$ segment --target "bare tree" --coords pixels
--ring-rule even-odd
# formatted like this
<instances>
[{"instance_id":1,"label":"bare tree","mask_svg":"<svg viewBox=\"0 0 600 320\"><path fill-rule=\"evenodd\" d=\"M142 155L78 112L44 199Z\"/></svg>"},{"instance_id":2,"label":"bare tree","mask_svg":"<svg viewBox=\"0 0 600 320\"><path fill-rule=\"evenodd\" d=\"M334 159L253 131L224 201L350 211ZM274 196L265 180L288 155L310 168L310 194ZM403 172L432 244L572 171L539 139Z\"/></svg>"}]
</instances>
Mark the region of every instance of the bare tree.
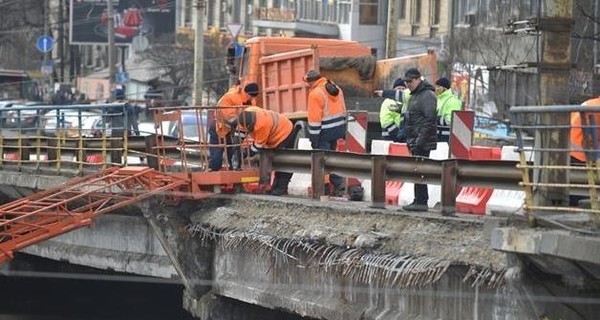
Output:
<instances>
[{"instance_id":1,"label":"bare tree","mask_svg":"<svg viewBox=\"0 0 600 320\"><path fill-rule=\"evenodd\" d=\"M193 41L175 41L174 36L164 36L157 40L150 49L142 54L143 57L154 62L157 67L157 70L161 70L159 77L168 79L168 84L163 84L162 87L156 88L170 93L170 99L179 102L187 98L191 97L194 75L193 71L194 69L193 62L194 54ZM209 35L205 35L204 68L204 90L210 94L219 95L225 92L228 85L228 81L225 60L226 43L219 34L213 34Z\"/></svg>"},{"instance_id":2,"label":"bare tree","mask_svg":"<svg viewBox=\"0 0 600 320\"><path fill-rule=\"evenodd\" d=\"M44 30L44 1L32 0L23 0L21 1L6 1L0 2L0 67L8 69L29 70L40 70L42 54L35 47L37 38L43 34Z\"/></svg>"}]
</instances>

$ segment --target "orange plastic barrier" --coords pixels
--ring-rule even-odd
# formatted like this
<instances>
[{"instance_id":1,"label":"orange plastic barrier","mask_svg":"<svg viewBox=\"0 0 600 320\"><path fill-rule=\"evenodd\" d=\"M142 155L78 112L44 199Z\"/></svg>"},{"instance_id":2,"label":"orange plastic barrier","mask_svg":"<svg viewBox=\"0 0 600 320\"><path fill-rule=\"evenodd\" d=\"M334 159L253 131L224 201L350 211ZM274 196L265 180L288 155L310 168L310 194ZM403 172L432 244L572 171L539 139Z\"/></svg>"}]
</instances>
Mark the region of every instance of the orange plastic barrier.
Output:
<instances>
[{"instance_id":1,"label":"orange plastic barrier","mask_svg":"<svg viewBox=\"0 0 600 320\"><path fill-rule=\"evenodd\" d=\"M101 163L103 162L103 158L102 155L87 155L86 158L86 162L89 163Z\"/></svg>"},{"instance_id":2,"label":"orange plastic barrier","mask_svg":"<svg viewBox=\"0 0 600 320\"><path fill-rule=\"evenodd\" d=\"M6 160L14 160L12 161L20 160L20 154L17 152L13 153L6 153L3 155L3 159Z\"/></svg>"},{"instance_id":3,"label":"orange plastic barrier","mask_svg":"<svg viewBox=\"0 0 600 320\"><path fill-rule=\"evenodd\" d=\"M406 143L391 143L389 147L389 155L400 156L410 156L410 152Z\"/></svg>"},{"instance_id":4,"label":"orange plastic barrier","mask_svg":"<svg viewBox=\"0 0 600 320\"><path fill-rule=\"evenodd\" d=\"M501 160L502 149L499 147L489 147L477 146L473 146L469 151L469 160Z\"/></svg>"},{"instance_id":5,"label":"orange plastic barrier","mask_svg":"<svg viewBox=\"0 0 600 320\"><path fill-rule=\"evenodd\" d=\"M386 204L391 205L398 205L400 191L405 182L399 181L386 181L386 190L385 194ZM406 144L404 143L390 143L388 150L388 155L399 156L410 156L410 153Z\"/></svg>"},{"instance_id":6,"label":"orange plastic barrier","mask_svg":"<svg viewBox=\"0 0 600 320\"><path fill-rule=\"evenodd\" d=\"M464 213L469 213L479 215L484 215L486 210L486 205L490 198L493 192L493 188L467 187L462 187L461 190L456 199L456 211ZM501 160L501 148L497 147L490 147L474 146L469 150L470 160Z\"/></svg>"}]
</instances>

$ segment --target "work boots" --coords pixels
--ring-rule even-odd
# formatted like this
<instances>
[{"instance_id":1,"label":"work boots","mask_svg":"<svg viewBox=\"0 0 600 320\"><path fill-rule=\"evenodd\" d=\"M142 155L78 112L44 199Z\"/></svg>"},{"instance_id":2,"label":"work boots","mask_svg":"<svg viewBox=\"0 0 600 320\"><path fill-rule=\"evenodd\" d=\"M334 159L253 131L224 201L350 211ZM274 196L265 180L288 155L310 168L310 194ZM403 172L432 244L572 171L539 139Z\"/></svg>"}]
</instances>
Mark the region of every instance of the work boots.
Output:
<instances>
[{"instance_id":1,"label":"work boots","mask_svg":"<svg viewBox=\"0 0 600 320\"><path fill-rule=\"evenodd\" d=\"M427 204L421 204L414 202L412 203L404 206L401 208L405 211L421 211L419 212L428 211L428 209L429 209Z\"/></svg>"},{"instance_id":2,"label":"work boots","mask_svg":"<svg viewBox=\"0 0 600 320\"><path fill-rule=\"evenodd\" d=\"M285 185L282 183L280 183L276 178L270 190L265 193L269 195L279 196L286 195L288 194L288 190L287 183Z\"/></svg>"}]
</instances>

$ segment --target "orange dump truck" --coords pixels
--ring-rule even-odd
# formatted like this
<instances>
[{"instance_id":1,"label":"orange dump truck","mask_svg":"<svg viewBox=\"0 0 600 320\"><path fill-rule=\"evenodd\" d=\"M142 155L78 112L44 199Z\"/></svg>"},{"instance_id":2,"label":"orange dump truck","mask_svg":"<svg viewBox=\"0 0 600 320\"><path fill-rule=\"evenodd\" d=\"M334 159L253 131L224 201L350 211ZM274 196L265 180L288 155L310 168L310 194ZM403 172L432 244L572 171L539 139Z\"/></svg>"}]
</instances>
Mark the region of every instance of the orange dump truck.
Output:
<instances>
[{"instance_id":1,"label":"orange dump truck","mask_svg":"<svg viewBox=\"0 0 600 320\"><path fill-rule=\"evenodd\" d=\"M344 90L347 110L366 111L370 113L367 137L367 149L369 149L371 140L380 137L381 130L378 117L379 107L382 99L373 96L373 90L390 88L393 81L411 67L418 67L426 78L432 82L438 78L436 54L432 50L426 54L377 61L372 54L371 48L354 41L331 39L271 37L256 37L247 40L244 45L242 54L237 58L228 56L228 61L234 64L242 84L253 82L260 84L261 94L258 99L258 106L285 114L295 122L295 128L300 132L298 136L302 137L305 133L307 114L307 100L309 89L303 78L309 69L317 69L324 76L338 84ZM227 55L233 55L234 51L230 50Z\"/></svg>"}]
</instances>

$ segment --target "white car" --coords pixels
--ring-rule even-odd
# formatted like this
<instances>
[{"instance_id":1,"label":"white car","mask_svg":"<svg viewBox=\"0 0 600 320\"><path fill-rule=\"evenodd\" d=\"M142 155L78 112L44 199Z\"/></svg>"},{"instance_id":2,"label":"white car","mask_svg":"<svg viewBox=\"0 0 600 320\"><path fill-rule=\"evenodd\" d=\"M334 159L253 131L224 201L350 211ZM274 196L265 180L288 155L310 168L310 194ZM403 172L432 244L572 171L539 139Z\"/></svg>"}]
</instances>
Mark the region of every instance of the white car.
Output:
<instances>
[{"instance_id":1,"label":"white car","mask_svg":"<svg viewBox=\"0 0 600 320\"><path fill-rule=\"evenodd\" d=\"M45 135L56 136L57 131L61 130L65 132L67 137L77 137L81 134L90 137L96 135L94 129L101 128L103 127L98 125L101 124L102 116L101 112L97 111L81 111L70 109L63 110L52 110L45 114L43 118L43 127Z\"/></svg>"}]
</instances>

